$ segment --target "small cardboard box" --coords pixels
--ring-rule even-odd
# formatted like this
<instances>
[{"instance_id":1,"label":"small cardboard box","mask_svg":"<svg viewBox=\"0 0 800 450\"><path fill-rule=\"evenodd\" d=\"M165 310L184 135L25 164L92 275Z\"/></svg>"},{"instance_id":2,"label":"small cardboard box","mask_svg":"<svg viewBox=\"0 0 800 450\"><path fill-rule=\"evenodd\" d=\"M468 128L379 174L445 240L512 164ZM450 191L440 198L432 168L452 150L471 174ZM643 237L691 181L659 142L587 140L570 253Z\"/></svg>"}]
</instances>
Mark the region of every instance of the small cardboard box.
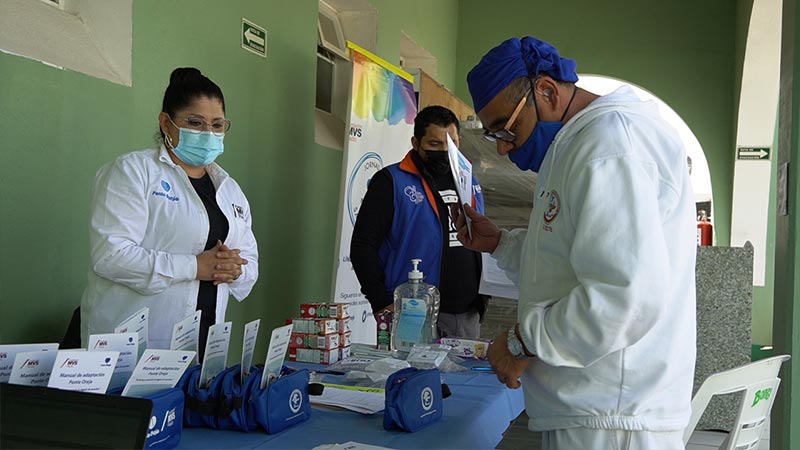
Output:
<instances>
[{"instance_id":1,"label":"small cardboard box","mask_svg":"<svg viewBox=\"0 0 800 450\"><path fill-rule=\"evenodd\" d=\"M377 348L383 350L389 350L391 343L391 333L393 314L391 311L386 311L376 316L377 324Z\"/></svg>"},{"instance_id":2,"label":"small cardboard box","mask_svg":"<svg viewBox=\"0 0 800 450\"><path fill-rule=\"evenodd\" d=\"M317 349L308 349L299 348L290 350L289 357L289 361L305 362L319 364L332 364L339 361L340 349L325 350Z\"/></svg>"},{"instance_id":3,"label":"small cardboard box","mask_svg":"<svg viewBox=\"0 0 800 450\"><path fill-rule=\"evenodd\" d=\"M350 317L349 310L349 303L329 303L327 305L330 318L341 319L348 318Z\"/></svg>"},{"instance_id":4,"label":"small cardboard box","mask_svg":"<svg viewBox=\"0 0 800 450\"><path fill-rule=\"evenodd\" d=\"M296 318L291 320L293 325L292 332L297 333L314 334L325 335L338 332L338 321L334 319L322 319L300 318Z\"/></svg>"},{"instance_id":5,"label":"small cardboard box","mask_svg":"<svg viewBox=\"0 0 800 450\"><path fill-rule=\"evenodd\" d=\"M327 303L304 303L300 305L300 316L303 318L330 318L330 313Z\"/></svg>"},{"instance_id":6,"label":"small cardboard box","mask_svg":"<svg viewBox=\"0 0 800 450\"><path fill-rule=\"evenodd\" d=\"M349 347L351 344L351 336L352 332L348 331L346 332L340 332L339 335L339 347Z\"/></svg>"},{"instance_id":7,"label":"small cardboard box","mask_svg":"<svg viewBox=\"0 0 800 450\"><path fill-rule=\"evenodd\" d=\"M351 349L348 345L347 347L343 347L339 349L339 360L343 360L350 357L351 353Z\"/></svg>"},{"instance_id":8,"label":"small cardboard box","mask_svg":"<svg viewBox=\"0 0 800 450\"><path fill-rule=\"evenodd\" d=\"M336 333L323 335L300 333L293 333L291 335L289 348L299 348L322 349L334 349L340 347L340 335Z\"/></svg>"}]
</instances>

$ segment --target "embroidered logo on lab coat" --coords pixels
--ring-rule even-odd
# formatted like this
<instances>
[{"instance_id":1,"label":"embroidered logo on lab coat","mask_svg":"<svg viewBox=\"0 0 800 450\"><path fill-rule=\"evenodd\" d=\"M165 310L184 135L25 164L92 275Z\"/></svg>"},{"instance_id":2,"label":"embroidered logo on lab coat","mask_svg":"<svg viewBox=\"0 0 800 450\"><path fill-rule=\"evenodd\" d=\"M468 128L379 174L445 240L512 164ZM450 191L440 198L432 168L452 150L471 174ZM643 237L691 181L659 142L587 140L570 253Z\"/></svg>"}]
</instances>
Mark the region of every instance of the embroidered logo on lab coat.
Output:
<instances>
[{"instance_id":1,"label":"embroidered logo on lab coat","mask_svg":"<svg viewBox=\"0 0 800 450\"><path fill-rule=\"evenodd\" d=\"M232 204L236 217L245 220L245 211L243 207L235 204Z\"/></svg>"},{"instance_id":2,"label":"embroidered logo on lab coat","mask_svg":"<svg viewBox=\"0 0 800 450\"><path fill-rule=\"evenodd\" d=\"M547 208L544 213L544 220L546 224L552 223L557 217L560 211L560 198L558 194L555 190L551 190L548 195L548 203Z\"/></svg>"}]
</instances>

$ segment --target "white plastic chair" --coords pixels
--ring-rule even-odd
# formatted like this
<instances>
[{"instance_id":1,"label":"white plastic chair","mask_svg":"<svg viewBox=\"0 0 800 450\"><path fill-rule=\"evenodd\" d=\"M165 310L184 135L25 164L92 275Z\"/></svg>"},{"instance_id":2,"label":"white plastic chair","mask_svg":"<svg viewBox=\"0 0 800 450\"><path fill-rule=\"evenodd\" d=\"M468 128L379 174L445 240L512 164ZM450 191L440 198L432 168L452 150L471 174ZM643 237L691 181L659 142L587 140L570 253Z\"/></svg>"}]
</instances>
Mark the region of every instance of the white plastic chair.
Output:
<instances>
[{"instance_id":1,"label":"white plastic chair","mask_svg":"<svg viewBox=\"0 0 800 450\"><path fill-rule=\"evenodd\" d=\"M727 394L744 391L735 424L720 448L727 450L750 450L758 447L764 425L767 421L780 383L778 375L782 363L790 359L790 355L779 355L711 375L706 379L693 397L691 405L692 413L690 421L684 433L684 445L686 445L711 398L715 395Z\"/></svg>"}]
</instances>

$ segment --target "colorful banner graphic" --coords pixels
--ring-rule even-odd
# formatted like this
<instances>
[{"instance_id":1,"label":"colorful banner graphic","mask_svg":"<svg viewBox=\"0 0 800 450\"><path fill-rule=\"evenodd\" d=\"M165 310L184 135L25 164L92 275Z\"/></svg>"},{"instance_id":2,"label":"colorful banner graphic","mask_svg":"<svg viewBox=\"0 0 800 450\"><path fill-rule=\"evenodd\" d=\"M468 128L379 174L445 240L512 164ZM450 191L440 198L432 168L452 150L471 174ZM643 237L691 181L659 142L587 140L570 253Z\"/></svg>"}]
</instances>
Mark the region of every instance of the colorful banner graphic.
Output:
<instances>
[{"instance_id":1,"label":"colorful banner graphic","mask_svg":"<svg viewBox=\"0 0 800 450\"><path fill-rule=\"evenodd\" d=\"M358 211L372 176L386 165L399 162L411 147L410 140L413 134L413 123L417 110L412 75L351 43L347 43L352 55L353 71L350 113L349 135L345 147L345 162L343 166L343 194L340 205L340 221L334 288L335 301L350 303L352 342L371 344L376 344L376 323L372 315L372 310L362 293L350 260L350 242Z\"/></svg>"}]
</instances>

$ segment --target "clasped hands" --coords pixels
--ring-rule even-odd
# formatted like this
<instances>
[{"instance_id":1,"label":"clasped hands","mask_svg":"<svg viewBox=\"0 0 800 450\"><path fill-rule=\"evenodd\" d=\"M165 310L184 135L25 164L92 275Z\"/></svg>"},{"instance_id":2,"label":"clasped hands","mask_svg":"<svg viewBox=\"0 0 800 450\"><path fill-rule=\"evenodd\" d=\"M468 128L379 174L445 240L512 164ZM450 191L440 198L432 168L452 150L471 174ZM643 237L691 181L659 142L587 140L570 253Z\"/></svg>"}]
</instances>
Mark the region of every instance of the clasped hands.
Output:
<instances>
[{"instance_id":1,"label":"clasped hands","mask_svg":"<svg viewBox=\"0 0 800 450\"><path fill-rule=\"evenodd\" d=\"M232 283L239 278L243 272L242 266L246 265L248 261L240 256L240 249L231 249L218 240L215 246L197 256L197 279L203 281L213 281L215 286L224 283Z\"/></svg>"}]
</instances>

